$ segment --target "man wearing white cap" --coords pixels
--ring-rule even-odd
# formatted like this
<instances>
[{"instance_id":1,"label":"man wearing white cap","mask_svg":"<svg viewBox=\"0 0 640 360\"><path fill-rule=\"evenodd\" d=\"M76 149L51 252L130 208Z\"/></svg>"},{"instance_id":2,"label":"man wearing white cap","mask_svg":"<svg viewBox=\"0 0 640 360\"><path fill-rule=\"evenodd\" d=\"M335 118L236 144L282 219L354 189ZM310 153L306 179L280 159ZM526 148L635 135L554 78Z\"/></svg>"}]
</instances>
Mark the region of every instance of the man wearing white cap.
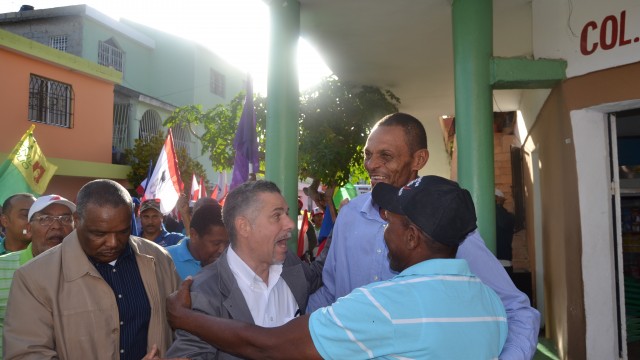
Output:
<instances>
[{"instance_id":1,"label":"man wearing white cap","mask_svg":"<svg viewBox=\"0 0 640 360\"><path fill-rule=\"evenodd\" d=\"M3 285L0 289L0 353L2 350L2 334L9 291L13 276L16 270L28 261L45 251L61 243L64 238L74 230L73 212L77 209L72 202L58 195L48 195L38 198L31 206L28 213L28 221L24 233L31 237L32 242L23 250L0 256L0 281Z\"/></svg>"},{"instance_id":2,"label":"man wearing white cap","mask_svg":"<svg viewBox=\"0 0 640 360\"><path fill-rule=\"evenodd\" d=\"M177 288L179 278L169 254L157 244L131 235L131 220L133 205L132 198L123 186L113 180L99 179L85 184L78 193L76 211L72 214L75 228L59 246L55 246L19 268L15 271L8 299L3 337L4 359L46 359L139 360L149 351L147 344L158 344L161 356L172 341L172 332L166 321L165 297ZM67 220L61 216L55 220Z\"/></svg>"}]
</instances>

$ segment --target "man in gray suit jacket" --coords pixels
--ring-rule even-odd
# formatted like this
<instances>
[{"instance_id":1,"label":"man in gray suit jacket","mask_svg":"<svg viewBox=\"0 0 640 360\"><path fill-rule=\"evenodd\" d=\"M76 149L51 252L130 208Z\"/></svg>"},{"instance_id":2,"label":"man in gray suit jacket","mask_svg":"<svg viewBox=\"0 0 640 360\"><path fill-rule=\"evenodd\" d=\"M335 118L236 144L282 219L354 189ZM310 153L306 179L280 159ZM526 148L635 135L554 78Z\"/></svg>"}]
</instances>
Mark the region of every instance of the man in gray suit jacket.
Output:
<instances>
[{"instance_id":1,"label":"man in gray suit jacket","mask_svg":"<svg viewBox=\"0 0 640 360\"><path fill-rule=\"evenodd\" d=\"M287 242L295 225L288 215L289 209L277 186L269 181L259 180L242 184L228 194L223 209L223 221L230 237L230 246L217 261L209 265L196 275L191 289L192 309L209 315L237 320L266 327L273 327L281 325L306 311L308 295L321 286L323 255L311 265L304 263L287 249ZM238 359L232 355L219 351L196 336L179 329L174 342L167 353L167 357L184 357L192 359Z\"/></svg>"}]
</instances>

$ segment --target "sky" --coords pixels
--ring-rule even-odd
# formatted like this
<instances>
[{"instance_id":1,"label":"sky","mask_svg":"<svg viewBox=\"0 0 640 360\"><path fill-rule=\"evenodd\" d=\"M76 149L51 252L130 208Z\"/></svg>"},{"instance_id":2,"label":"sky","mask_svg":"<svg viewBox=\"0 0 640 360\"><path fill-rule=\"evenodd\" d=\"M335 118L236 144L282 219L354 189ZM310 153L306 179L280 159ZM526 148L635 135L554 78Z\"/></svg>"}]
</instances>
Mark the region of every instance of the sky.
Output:
<instances>
[{"instance_id":1,"label":"sky","mask_svg":"<svg viewBox=\"0 0 640 360\"><path fill-rule=\"evenodd\" d=\"M40 9L79 4L86 4L108 16L117 20L123 18L195 41L205 46L240 69L251 74L254 81L254 92L266 95L269 40L269 9L263 0L78 0L0 0L0 13L17 12L24 3ZM298 47L298 66L301 91L305 89L331 73L320 56L310 43L301 38Z\"/></svg>"}]
</instances>

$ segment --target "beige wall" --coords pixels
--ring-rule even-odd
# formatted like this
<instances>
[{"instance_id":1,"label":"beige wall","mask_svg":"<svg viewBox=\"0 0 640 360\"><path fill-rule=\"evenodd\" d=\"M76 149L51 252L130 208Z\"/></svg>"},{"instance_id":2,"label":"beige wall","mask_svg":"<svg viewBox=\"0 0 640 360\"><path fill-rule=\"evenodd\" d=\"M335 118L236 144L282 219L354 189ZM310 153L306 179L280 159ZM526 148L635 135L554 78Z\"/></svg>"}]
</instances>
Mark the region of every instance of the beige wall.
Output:
<instances>
[{"instance_id":1,"label":"beige wall","mask_svg":"<svg viewBox=\"0 0 640 360\"><path fill-rule=\"evenodd\" d=\"M594 107L603 104L640 99L640 84L637 80L640 69L640 62L593 73L570 79L553 89L530 129L529 137L525 146L525 192L527 207L527 224L532 224L534 220L533 201L532 166L539 166L540 182L539 186L542 203L541 236L543 244L546 336L554 340L563 359L583 359L588 357L586 343L586 323L583 276L581 220L576 161L570 111ZM534 149L538 152L540 163L535 165L531 161L531 153ZM535 234L533 225L527 227L527 237L533 239Z\"/></svg>"}]
</instances>

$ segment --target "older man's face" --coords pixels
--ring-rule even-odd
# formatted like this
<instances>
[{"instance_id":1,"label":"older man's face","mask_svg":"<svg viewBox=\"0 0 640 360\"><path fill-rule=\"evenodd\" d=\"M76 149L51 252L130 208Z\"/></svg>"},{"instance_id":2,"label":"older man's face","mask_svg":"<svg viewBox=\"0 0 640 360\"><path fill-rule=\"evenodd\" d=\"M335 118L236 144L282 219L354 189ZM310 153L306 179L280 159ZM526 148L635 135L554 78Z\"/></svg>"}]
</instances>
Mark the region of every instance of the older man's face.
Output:
<instances>
[{"instance_id":1,"label":"older man's face","mask_svg":"<svg viewBox=\"0 0 640 360\"><path fill-rule=\"evenodd\" d=\"M114 261L122 254L129 240L131 223L131 209L127 206L112 207L110 206L98 206L94 204L88 204L80 218L76 212L76 224L77 234L81 247L88 256L101 263L108 263Z\"/></svg>"},{"instance_id":2,"label":"older man's face","mask_svg":"<svg viewBox=\"0 0 640 360\"><path fill-rule=\"evenodd\" d=\"M261 208L258 210L256 218L252 219L250 232L247 246L255 262L268 265L277 264L282 264L285 260L287 249L287 241L291 236L291 231L295 225L288 215L288 206L283 196L278 193L269 193L265 192L258 195L260 199Z\"/></svg>"},{"instance_id":3,"label":"older man's face","mask_svg":"<svg viewBox=\"0 0 640 360\"><path fill-rule=\"evenodd\" d=\"M365 146L364 165L370 177L372 187L379 182L387 183L397 187L401 187L407 184L412 179L414 170L417 171L414 167L413 155L410 150L408 144L403 128L399 126L378 126L369 136Z\"/></svg>"},{"instance_id":4,"label":"older man's face","mask_svg":"<svg viewBox=\"0 0 640 360\"><path fill-rule=\"evenodd\" d=\"M32 243L32 251L34 257L49 249L61 243L66 236L73 231L74 227L72 212L67 206L60 204L52 204L33 215L31 221L27 226L28 233L31 237Z\"/></svg>"}]
</instances>

